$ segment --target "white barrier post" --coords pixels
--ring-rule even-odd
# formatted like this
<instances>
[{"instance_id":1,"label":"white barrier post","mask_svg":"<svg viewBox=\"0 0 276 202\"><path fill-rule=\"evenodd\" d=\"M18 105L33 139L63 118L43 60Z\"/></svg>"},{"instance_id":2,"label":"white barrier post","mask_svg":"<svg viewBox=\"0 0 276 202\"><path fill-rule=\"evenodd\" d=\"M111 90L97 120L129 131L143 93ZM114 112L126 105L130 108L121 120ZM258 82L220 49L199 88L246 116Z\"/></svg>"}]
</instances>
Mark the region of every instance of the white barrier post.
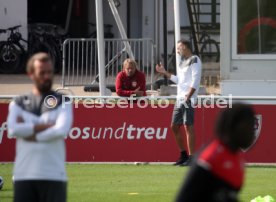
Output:
<instances>
[{"instance_id":1,"label":"white barrier post","mask_svg":"<svg viewBox=\"0 0 276 202\"><path fill-rule=\"evenodd\" d=\"M97 35L97 41L98 59L99 77L99 84L100 96L104 96L105 94L106 85L105 78L105 57L104 46L105 48L104 39L103 18L103 7L102 0L96 0L96 17Z\"/></svg>"},{"instance_id":2,"label":"white barrier post","mask_svg":"<svg viewBox=\"0 0 276 202\"><path fill-rule=\"evenodd\" d=\"M177 43L180 39L181 38L180 31L180 13L179 0L174 0L174 14L175 30L175 51L176 55L175 53L176 61L176 66L178 66L180 62L180 58L178 57L177 50ZM176 68L177 70L179 69L177 68Z\"/></svg>"}]
</instances>

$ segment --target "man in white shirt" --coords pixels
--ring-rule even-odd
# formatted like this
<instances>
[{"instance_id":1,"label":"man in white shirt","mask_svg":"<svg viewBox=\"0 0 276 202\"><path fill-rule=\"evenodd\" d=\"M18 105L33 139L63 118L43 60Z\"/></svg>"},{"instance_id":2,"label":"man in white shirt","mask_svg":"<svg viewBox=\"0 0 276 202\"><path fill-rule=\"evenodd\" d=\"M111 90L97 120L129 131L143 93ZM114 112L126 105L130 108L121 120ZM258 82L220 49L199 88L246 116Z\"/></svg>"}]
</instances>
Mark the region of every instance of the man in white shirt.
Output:
<instances>
[{"instance_id":1,"label":"man in white shirt","mask_svg":"<svg viewBox=\"0 0 276 202\"><path fill-rule=\"evenodd\" d=\"M177 100L174 108L171 127L175 137L176 142L180 150L180 156L178 160L173 165L190 165L191 160L194 153L195 142L194 121L194 110L193 106L196 102L198 91L200 85L201 75L201 62L198 56L192 54L190 42L185 40L180 40L177 45L177 52L181 57L181 61L177 68L177 75L173 75L166 71L164 67L161 64L156 66L157 72L164 74L168 78L177 84ZM184 124L187 140L187 147L189 154L187 152L184 146L183 139L180 128Z\"/></svg>"},{"instance_id":2,"label":"man in white shirt","mask_svg":"<svg viewBox=\"0 0 276 202\"><path fill-rule=\"evenodd\" d=\"M14 202L65 202L67 193L67 178L65 168L65 144L64 139L67 135L72 125L73 117L71 105L64 102L62 95L51 90L54 70L52 61L48 54L44 53L37 53L30 58L27 65L27 72L34 85L31 92L27 94L18 97L10 103L9 107L8 124L8 133L10 137L16 137L16 154L13 174L14 180Z\"/></svg>"}]
</instances>

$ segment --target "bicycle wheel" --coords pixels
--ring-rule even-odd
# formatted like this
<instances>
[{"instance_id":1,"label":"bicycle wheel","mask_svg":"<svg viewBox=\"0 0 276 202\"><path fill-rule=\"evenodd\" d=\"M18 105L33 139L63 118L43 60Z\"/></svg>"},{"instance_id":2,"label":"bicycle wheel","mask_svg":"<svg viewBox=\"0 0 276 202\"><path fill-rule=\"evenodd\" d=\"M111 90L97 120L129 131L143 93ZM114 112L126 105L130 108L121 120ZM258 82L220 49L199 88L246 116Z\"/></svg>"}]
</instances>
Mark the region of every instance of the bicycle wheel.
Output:
<instances>
[{"instance_id":1,"label":"bicycle wheel","mask_svg":"<svg viewBox=\"0 0 276 202\"><path fill-rule=\"evenodd\" d=\"M219 62L220 60L220 49L218 44L215 40L211 39L207 39L209 40L204 41L200 50L200 54L202 62Z\"/></svg>"},{"instance_id":2,"label":"bicycle wheel","mask_svg":"<svg viewBox=\"0 0 276 202\"><path fill-rule=\"evenodd\" d=\"M18 73L21 68L21 63L23 59L24 51L23 47L18 44L16 44L8 42L1 42L0 45L0 72L5 74Z\"/></svg>"}]
</instances>

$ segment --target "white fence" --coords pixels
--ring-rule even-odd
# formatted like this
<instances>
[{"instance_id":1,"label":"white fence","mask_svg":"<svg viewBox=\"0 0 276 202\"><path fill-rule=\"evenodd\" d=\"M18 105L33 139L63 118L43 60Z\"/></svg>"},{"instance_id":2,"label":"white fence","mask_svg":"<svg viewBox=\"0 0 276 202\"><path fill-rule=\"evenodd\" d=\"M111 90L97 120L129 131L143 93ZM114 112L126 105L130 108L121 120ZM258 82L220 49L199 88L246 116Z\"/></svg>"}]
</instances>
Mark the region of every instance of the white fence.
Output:
<instances>
[{"instance_id":1,"label":"white fence","mask_svg":"<svg viewBox=\"0 0 276 202\"><path fill-rule=\"evenodd\" d=\"M98 81L98 70L97 39L66 39L63 44L63 58L62 81L62 88L73 86L79 86L92 85ZM105 68L106 72L106 85L114 85L115 83L116 75L122 70L122 66L123 62L128 56L124 43L128 42L129 43L134 56L140 70L145 73L146 77L146 83L152 85L154 77L154 53L155 53L153 41L150 39L129 39L125 40L119 39L105 39L105 67L100 68Z\"/></svg>"}]
</instances>

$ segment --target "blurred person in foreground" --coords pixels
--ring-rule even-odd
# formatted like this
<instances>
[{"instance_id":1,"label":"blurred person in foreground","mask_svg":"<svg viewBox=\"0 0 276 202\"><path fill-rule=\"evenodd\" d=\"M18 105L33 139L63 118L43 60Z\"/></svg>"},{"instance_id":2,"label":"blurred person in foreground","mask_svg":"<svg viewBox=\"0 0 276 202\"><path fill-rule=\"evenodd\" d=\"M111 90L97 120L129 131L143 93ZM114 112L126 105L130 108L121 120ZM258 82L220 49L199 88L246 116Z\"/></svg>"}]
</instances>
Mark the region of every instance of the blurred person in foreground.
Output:
<instances>
[{"instance_id":1,"label":"blurred person in foreground","mask_svg":"<svg viewBox=\"0 0 276 202\"><path fill-rule=\"evenodd\" d=\"M233 108L228 108L221 112L216 123L216 137L199 155L199 156L192 166L182 186L176 199L177 202L195 202L199 201L210 202L238 202L238 194L244 182L244 161L241 155L241 149L247 149L252 143L254 139L254 134L255 118L253 109L249 105L241 104L233 104Z\"/></svg>"},{"instance_id":2,"label":"blurred person in foreground","mask_svg":"<svg viewBox=\"0 0 276 202\"><path fill-rule=\"evenodd\" d=\"M138 66L134 59L126 59L123 63L123 70L119 73L118 74L116 78L116 92L118 96L122 96L126 97L135 96L139 97L142 96L146 96L146 83L145 74L138 70L137 66Z\"/></svg>"},{"instance_id":3,"label":"blurred person in foreground","mask_svg":"<svg viewBox=\"0 0 276 202\"><path fill-rule=\"evenodd\" d=\"M16 137L16 155L13 173L14 185L14 202L65 202L67 193L67 178L65 168L65 144L64 139L68 134L72 124L73 117L71 104L63 103L62 95L52 91L53 73L54 69L52 60L47 53L37 53L30 58L27 65L27 71L28 75L34 84L30 93L16 97L9 105L8 124L8 133L10 137Z\"/></svg>"}]
</instances>

